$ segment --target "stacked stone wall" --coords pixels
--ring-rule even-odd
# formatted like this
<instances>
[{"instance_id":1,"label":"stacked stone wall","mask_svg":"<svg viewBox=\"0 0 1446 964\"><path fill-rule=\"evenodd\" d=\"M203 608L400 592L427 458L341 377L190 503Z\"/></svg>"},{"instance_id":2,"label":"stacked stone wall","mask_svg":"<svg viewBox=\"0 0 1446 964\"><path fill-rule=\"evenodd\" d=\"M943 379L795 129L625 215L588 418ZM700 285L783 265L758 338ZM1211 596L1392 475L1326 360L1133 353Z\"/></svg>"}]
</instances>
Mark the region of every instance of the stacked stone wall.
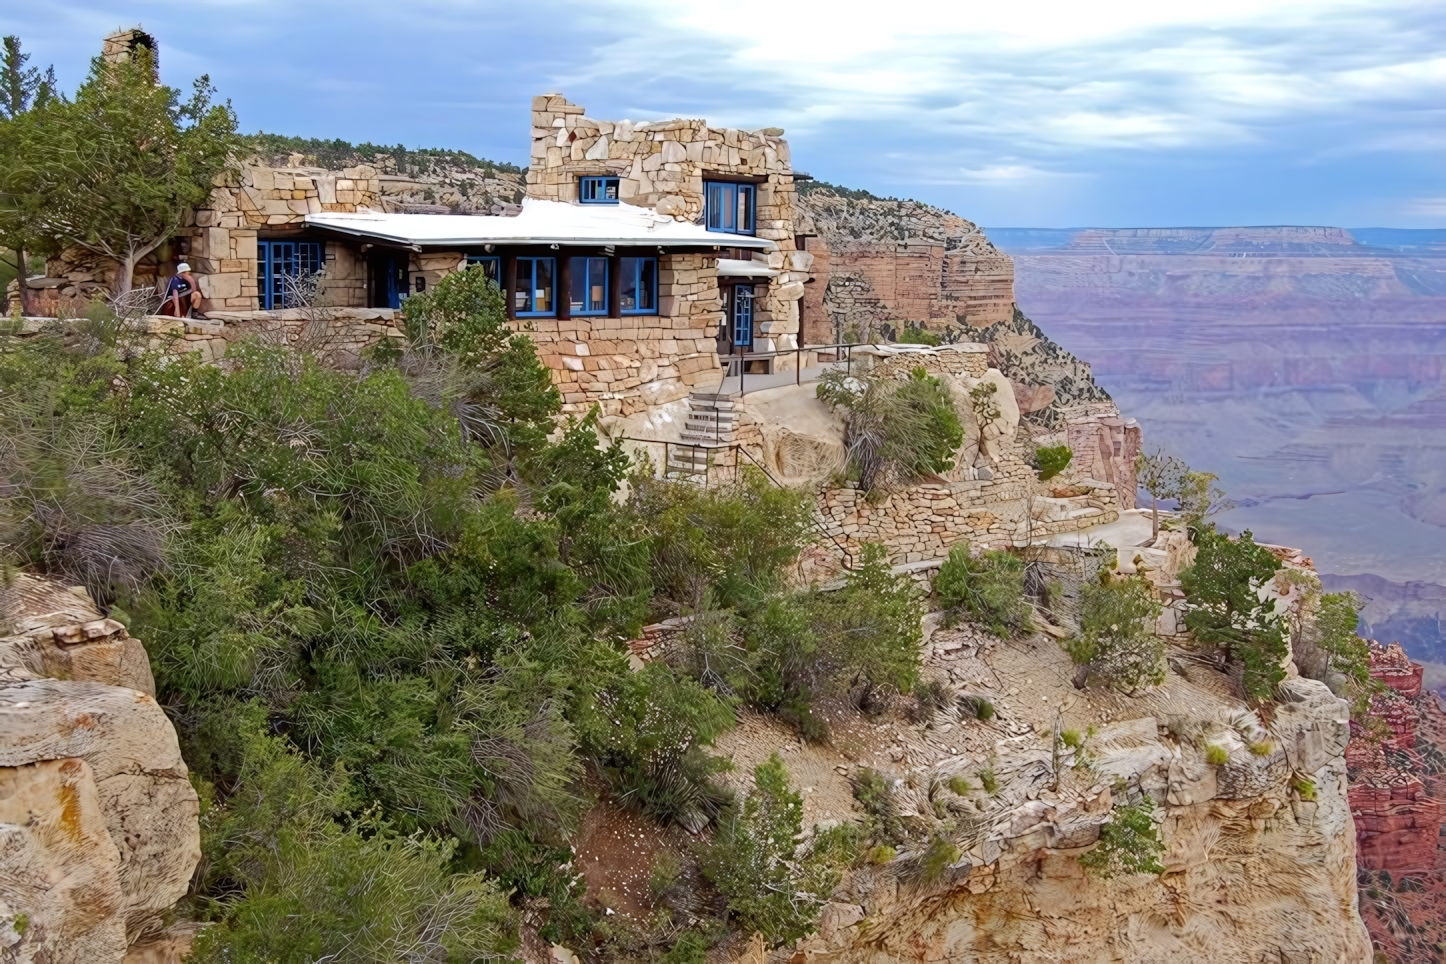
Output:
<instances>
[{"instance_id":1,"label":"stacked stone wall","mask_svg":"<svg viewBox=\"0 0 1446 964\"><path fill-rule=\"evenodd\" d=\"M814 258L795 249L795 192L789 149L781 130L773 128L755 132L711 127L702 119L677 119L648 123L596 120L558 93L533 98L531 163L527 175L527 197L556 202L577 203L579 177L594 175L618 176L620 203L650 208L656 213L692 223L702 223L705 209L704 182L709 176L747 180L756 186L756 236L773 242L770 252L755 256L780 274L755 286L755 350L786 350L795 346L799 328L799 307ZM704 306L687 310L689 319L718 312L716 267L710 258L698 268L699 297ZM717 233L717 244L725 250L729 244L729 234ZM662 305L662 315L670 314L668 304Z\"/></svg>"}]
</instances>

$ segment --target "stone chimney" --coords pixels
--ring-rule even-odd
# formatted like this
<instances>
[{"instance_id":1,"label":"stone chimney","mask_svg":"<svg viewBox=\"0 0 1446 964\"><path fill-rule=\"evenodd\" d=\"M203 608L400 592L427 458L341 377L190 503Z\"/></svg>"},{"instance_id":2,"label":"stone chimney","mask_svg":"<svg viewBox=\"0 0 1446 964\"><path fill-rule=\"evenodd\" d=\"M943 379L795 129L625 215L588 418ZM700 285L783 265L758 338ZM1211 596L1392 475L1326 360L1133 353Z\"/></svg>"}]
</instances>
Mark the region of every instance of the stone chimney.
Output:
<instances>
[{"instance_id":1,"label":"stone chimney","mask_svg":"<svg viewBox=\"0 0 1446 964\"><path fill-rule=\"evenodd\" d=\"M138 26L130 29L119 29L103 39L102 58L109 63L122 63L128 61L135 52L142 48L149 50L154 67L158 68L158 46L154 38Z\"/></svg>"}]
</instances>

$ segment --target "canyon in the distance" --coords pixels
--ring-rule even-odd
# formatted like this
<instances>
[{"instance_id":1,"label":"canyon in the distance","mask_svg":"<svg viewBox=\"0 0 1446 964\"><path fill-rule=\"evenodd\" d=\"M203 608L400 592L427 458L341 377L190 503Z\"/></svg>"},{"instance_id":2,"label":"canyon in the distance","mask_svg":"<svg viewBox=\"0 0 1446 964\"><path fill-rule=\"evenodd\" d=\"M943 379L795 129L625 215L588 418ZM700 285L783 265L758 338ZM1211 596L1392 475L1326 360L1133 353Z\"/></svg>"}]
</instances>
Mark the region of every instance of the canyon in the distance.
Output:
<instances>
[{"instance_id":1,"label":"canyon in the distance","mask_svg":"<svg viewBox=\"0 0 1446 964\"><path fill-rule=\"evenodd\" d=\"M1220 517L1230 530L1252 529L1259 540L1301 547L1311 554L1329 589L1354 589L1367 601L1362 630L1383 640L1400 639L1412 657L1427 664L1427 685L1446 689L1446 640L1441 617L1446 598L1446 230L1346 229L1321 226L1152 229L986 229L991 240L1015 257L1019 306L1068 350L1090 361L1097 379L1144 428L1148 447L1161 445L1217 476L1237 507Z\"/></svg>"}]
</instances>

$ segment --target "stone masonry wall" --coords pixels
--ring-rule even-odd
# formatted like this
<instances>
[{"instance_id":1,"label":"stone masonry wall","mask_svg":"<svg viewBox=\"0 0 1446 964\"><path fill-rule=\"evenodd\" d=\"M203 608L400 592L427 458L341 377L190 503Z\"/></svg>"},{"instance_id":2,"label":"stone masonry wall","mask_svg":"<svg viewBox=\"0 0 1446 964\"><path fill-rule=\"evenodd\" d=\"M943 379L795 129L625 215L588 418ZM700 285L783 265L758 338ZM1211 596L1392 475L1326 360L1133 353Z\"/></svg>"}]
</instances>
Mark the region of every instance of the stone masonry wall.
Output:
<instances>
[{"instance_id":1,"label":"stone masonry wall","mask_svg":"<svg viewBox=\"0 0 1446 964\"><path fill-rule=\"evenodd\" d=\"M686 222L701 223L705 210L704 181L709 175L746 179L756 184L756 236L773 242L773 249L757 257L782 273L765 285L758 283L754 317L756 350L789 349L795 346L799 322L798 306L812 265L811 255L796 253L794 216L795 194L789 149L778 128L752 132L711 127L702 119L677 119L648 123L597 120L587 117L584 108L555 93L533 98L531 163L527 175L527 193L530 198L575 204L579 177L589 175L618 176L620 203L639 205ZM699 306L719 303L716 270L711 261L699 264L696 285ZM688 327L702 314L714 311L713 328L722 320L720 308L690 308ZM729 234L718 233L719 248L728 248ZM659 319L669 313L665 304Z\"/></svg>"}]
</instances>

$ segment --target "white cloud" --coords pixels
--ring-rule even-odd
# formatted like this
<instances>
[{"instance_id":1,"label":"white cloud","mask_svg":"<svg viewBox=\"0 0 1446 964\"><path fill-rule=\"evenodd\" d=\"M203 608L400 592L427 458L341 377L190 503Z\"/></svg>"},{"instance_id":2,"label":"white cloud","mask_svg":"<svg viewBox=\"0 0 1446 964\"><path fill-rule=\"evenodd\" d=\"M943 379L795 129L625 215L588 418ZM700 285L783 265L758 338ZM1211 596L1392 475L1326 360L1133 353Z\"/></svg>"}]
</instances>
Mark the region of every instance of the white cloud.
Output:
<instances>
[{"instance_id":1,"label":"white cloud","mask_svg":"<svg viewBox=\"0 0 1446 964\"><path fill-rule=\"evenodd\" d=\"M1410 216L1440 218L1446 218L1446 197L1415 198L1405 205L1405 213Z\"/></svg>"}]
</instances>

